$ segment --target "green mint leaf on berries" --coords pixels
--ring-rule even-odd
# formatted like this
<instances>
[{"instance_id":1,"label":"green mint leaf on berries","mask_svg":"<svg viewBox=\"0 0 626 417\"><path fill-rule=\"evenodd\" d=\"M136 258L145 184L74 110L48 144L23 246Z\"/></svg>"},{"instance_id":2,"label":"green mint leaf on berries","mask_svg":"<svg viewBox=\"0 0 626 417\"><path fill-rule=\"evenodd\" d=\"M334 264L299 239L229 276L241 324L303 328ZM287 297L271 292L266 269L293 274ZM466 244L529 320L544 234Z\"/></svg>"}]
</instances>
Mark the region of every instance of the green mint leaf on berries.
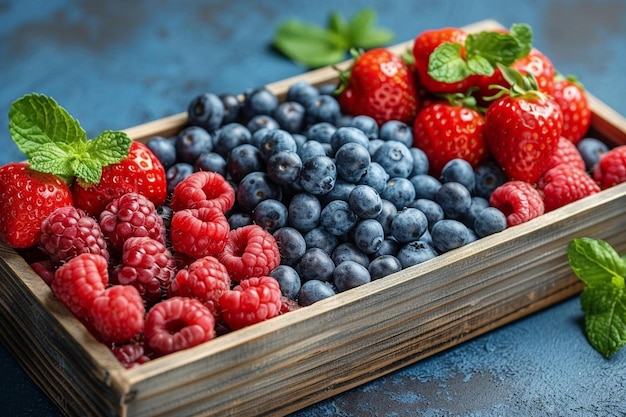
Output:
<instances>
[{"instance_id":1,"label":"green mint leaf on berries","mask_svg":"<svg viewBox=\"0 0 626 417\"><path fill-rule=\"evenodd\" d=\"M347 20L338 13L334 12L329 15L326 26L322 26L296 19L290 19L282 23L278 28L272 42L273 46L284 55L294 61L309 68L316 68L335 64L348 58L348 51L353 48L370 49L388 44L394 37L392 32L375 26L376 14L371 8L365 8Z\"/></svg>"},{"instance_id":2,"label":"green mint leaf on berries","mask_svg":"<svg viewBox=\"0 0 626 417\"><path fill-rule=\"evenodd\" d=\"M568 258L571 269L586 285L580 297L581 307L585 315L585 331L590 344L605 357L609 357L621 349L626 343L626 288L625 284L626 270L626 263L625 258L621 256L606 241L587 238L579 238L571 241L568 246Z\"/></svg>"},{"instance_id":3,"label":"green mint leaf on berries","mask_svg":"<svg viewBox=\"0 0 626 417\"><path fill-rule=\"evenodd\" d=\"M54 174L69 182L74 176L83 183L97 183L100 179L103 167L120 161L127 157L132 141L124 132L106 131L94 139L88 140L86 132L74 118L52 98L39 94L29 94L12 103L9 113L9 131L18 148L25 154L32 170Z\"/></svg>"}]
</instances>

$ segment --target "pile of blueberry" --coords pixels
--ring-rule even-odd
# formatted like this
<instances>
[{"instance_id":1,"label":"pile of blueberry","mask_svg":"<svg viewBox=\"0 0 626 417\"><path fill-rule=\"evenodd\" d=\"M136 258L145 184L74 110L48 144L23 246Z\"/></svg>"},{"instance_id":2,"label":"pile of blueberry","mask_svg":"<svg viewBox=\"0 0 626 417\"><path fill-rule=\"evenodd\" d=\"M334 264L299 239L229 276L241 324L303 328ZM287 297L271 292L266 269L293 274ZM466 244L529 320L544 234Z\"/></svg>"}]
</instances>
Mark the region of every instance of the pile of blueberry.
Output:
<instances>
[{"instance_id":1,"label":"pile of blueberry","mask_svg":"<svg viewBox=\"0 0 626 417\"><path fill-rule=\"evenodd\" d=\"M166 170L169 193L186 176L197 170L218 172L230 181L236 191L236 202L228 217L231 228L256 223L273 234L280 248L282 263L270 274L279 281L283 294L303 306L401 270L506 228L505 215L488 204L489 195L507 179L498 166L489 164L473 169L465 160L457 159L449 162L437 178L429 174L429 162L423 150L413 147L412 127L398 121L390 121L381 126L368 116L345 116L332 92L333 85L317 87L302 81L291 85L283 102L267 88L251 89L238 98L232 94L216 95L209 92L193 98L188 107L188 125L175 137L153 137L146 143L162 162Z\"/></svg>"}]
</instances>

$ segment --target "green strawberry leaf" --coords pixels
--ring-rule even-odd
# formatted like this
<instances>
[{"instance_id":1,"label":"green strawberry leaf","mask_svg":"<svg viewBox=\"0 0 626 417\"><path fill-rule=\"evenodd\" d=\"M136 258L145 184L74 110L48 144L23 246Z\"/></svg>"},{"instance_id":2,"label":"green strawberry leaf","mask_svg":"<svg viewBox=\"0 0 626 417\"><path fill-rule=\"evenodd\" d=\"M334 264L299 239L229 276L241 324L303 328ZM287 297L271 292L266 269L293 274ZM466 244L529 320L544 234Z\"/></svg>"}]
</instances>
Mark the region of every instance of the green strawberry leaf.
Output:
<instances>
[{"instance_id":1,"label":"green strawberry leaf","mask_svg":"<svg viewBox=\"0 0 626 417\"><path fill-rule=\"evenodd\" d=\"M586 288L582 293L580 299L582 308L585 313L585 330L590 344L599 352L606 357L610 356L621 349L626 343L626 292L623 286L621 288L609 283L603 283Z\"/></svg>"},{"instance_id":2,"label":"green strawberry leaf","mask_svg":"<svg viewBox=\"0 0 626 417\"><path fill-rule=\"evenodd\" d=\"M621 280L623 286L623 277L626 276L626 263L614 249L606 241L587 238L580 238L572 240L569 244L567 252L569 264L576 276L589 286L593 286L599 284L611 283L615 280Z\"/></svg>"}]
</instances>

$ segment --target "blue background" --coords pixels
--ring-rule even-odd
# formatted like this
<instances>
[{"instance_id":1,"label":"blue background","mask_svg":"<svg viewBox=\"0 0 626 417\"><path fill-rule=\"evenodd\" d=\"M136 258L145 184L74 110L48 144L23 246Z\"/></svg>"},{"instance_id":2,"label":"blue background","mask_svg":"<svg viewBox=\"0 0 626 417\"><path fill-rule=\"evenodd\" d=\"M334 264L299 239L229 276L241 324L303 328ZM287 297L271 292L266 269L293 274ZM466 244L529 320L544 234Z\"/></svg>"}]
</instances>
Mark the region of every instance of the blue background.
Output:
<instances>
[{"instance_id":1,"label":"blue background","mask_svg":"<svg viewBox=\"0 0 626 417\"><path fill-rule=\"evenodd\" d=\"M626 70L626 2L619 0L593 1L565 0L535 1L436 1L218 1L137 0L133 1L25 0L17 1L0 0L0 124L1 164L23 158L9 137L6 117L11 102L25 94L36 91L53 97L82 123L90 138L107 129L122 129L184 111L190 98L201 92L238 92L302 73L306 70L279 55L269 47L275 30L285 19L293 17L324 25L330 11L338 11L348 18L365 6L373 6L379 14L378 25L394 30L397 42L413 39L422 30L447 26L460 26L486 19L495 19L507 27L514 23L528 23L534 28L535 45L550 57L561 72L577 75L589 91L620 113L626 114L624 74ZM626 352L620 352L607 360L593 350L585 339L578 296L403 369L298 412L295 416L620 416L626 414ZM57 409L0 343L0 407L3 415L22 416L60 415Z\"/></svg>"}]
</instances>

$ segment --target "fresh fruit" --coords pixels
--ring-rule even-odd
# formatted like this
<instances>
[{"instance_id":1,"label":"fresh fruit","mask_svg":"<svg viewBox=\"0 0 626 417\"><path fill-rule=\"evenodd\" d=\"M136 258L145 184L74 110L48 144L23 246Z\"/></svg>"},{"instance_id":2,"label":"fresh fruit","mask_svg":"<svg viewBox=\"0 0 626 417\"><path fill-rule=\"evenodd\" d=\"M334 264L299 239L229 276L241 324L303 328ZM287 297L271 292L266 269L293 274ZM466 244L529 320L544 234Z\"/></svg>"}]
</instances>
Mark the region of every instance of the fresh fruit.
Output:
<instances>
[{"instance_id":1,"label":"fresh fruit","mask_svg":"<svg viewBox=\"0 0 626 417\"><path fill-rule=\"evenodd\" d=\"M144 320L145 310L142 297L134 286L124 285L114 285L101 292L93 301L89 313L93 326L97 332L100 339L108 343L112 343L116 344L128 341L142 332L144 328Z\"/></svg>"},{"instance_id":2,"label":"fresh fruit","mask_svg":"<svg viewBox=\"0 0 626 417\"><path fill-rule=\"evenodd\" d=\"M596 193L600 191L600 187L583 169L567 164L560 164L546 171L540 178L537 184L537 189L543 193L545 211L548 212L585 197Z\"/></svg>"},{"instance_id":3,"label":"fresh fruit","mask_svg":"<svg viewBox=\"0 0 626 417\"><path fill-rule=\"evenodd\" d=\"M231 290L226 291L220 296L219 301L224 321L231 330L239 329L274 317L279 314L281 307L281 293L279 284L275 279L269 276L260 276L246 279L242 281Z\"/></svg>"},{"instance_id":4,"label":"fresh fruit","mask_svg":"<svg viewBox=\"0 0 626 417\"><path fill-rule=\"evenodd\" d=\"M58 177L52 174L34 171L26 162L8 163L0 168L0 238L13 248L25 248L33 246L38 242L41 235L41 223L58 208L72 205L72 196L67 184Z\"/></svg>"},{"instance_id":5,"label":"fresh fruit","mask_svg":"<svg viewBox=\"0 0 626 417\"><path fill-rule=\"evenodd\" d=\"M585 169L591 173L603 154L609 151L609 148L607 144L596 138L592 137L585 137L578 142L576 146L585 164Z\"/></svg>"},{"instance_id":6,"label":"fresh fruit","mask_svg":"<svg viewBox=\"0 0 626 417\"><path fill-rule=\"evenodd\" d=\"M185 209L175 212L171 224L170 237L172 246L175 251L183 253L196 259L211 255L217 255L221 253L227 243L230 227L227 219L221 210L218 206L212 206L193 209Z\"/></svg>"},{"instance_id":7,"label":"fresh fruit","mask_svg":"<svg viewBox=\"0 0 626 417\"><path fill-rule=\"evenodd\" d=\"M593 171L593 177L602 189L606 189L626 181L626 145L622 145L616 147L601 155Z\"/></svg>"},{"instance_id":8,"label":"fresh fruit","mask_svg":"<svg viewBox=\"0 0 626 417\"><path fill-rule=\"evenodd\" d=\"M586 165L584 160L576 145L568 139L561 135L558 142L556 151L553 154L550 161L546 164L546 168L548 169L561 164L567 164L584 171L586 170Z\"/></svg>"},{"instance_id":9,"label":"fresh fruit","mask_svg":"<svg viewBox=\"0 0 626 417\"><path fill-rule=\"evenodd\" d=\"M233 206L235 199L235 193L233 188L223 176L214 172L202 171L198 171L186 177L175 187L170 206L175 212L184 209L195 209L205 207L218 207L222 213L227 212Z\"/></svg>"},{"instance_id":10,"label":"fresh fruit","mask_svg":"<svg viewBox=\"0 0 626 417\"><path fill-rule=\"evenodd\" d=\"M505 94L490 105L485 115L485 123L484 132L490 152L502 168L509 179L524 181L533 185L546 170L552 156L556 152L563 125L563 116L559 106L552 97L538 90L536 85L531 77L523 77L519 72L500 66L501 70L512 85L511 89L501 91Z\"/></svg>"},{"instance_id":11,"label":"fresh fruit","mask_svg":"<svg viewBox=\"0 0 626 417\"><path fill-rule=\"evenodd\" d=\"M489 200L490 205L500 210L506 216L507 222L507 226L510 227L524 223L540 216L545 213L545 208L542 196L537 189L527 182L517 180L513 180L505 183L494 190Z\"/></svg>"},{"instance_id":12,"label":"fresh fruit","mask_svg":"<svg viewBox=\"0 0 626 417\"><path fill-rule=\"evenodd\" d=\"M575 76L566 76L557 75L553 87L552 95L561 108L563 115L563 128L562 135L574 144L578 144L581 139L584 138L591 124L591 117L592 115L584 88Z\"/></svg>"},{"instance_id":13,"label":"fresh fruit","mask_svg":"<svg viewBox=\"0 0 626 417\"><path fill-rule=\"evenodd\" d=\"M341 75L342 81L341 92L338 99L343 112L354 115L364 115L372 117L381 125L390 120L397 120L407 123L411 123L416 113L418 106L418 102L413 75L409 66L403 61L401 57L388 50L378 48L367 51L360 55L356 56L349 72Z\"/></svg>"}]
</instances>

